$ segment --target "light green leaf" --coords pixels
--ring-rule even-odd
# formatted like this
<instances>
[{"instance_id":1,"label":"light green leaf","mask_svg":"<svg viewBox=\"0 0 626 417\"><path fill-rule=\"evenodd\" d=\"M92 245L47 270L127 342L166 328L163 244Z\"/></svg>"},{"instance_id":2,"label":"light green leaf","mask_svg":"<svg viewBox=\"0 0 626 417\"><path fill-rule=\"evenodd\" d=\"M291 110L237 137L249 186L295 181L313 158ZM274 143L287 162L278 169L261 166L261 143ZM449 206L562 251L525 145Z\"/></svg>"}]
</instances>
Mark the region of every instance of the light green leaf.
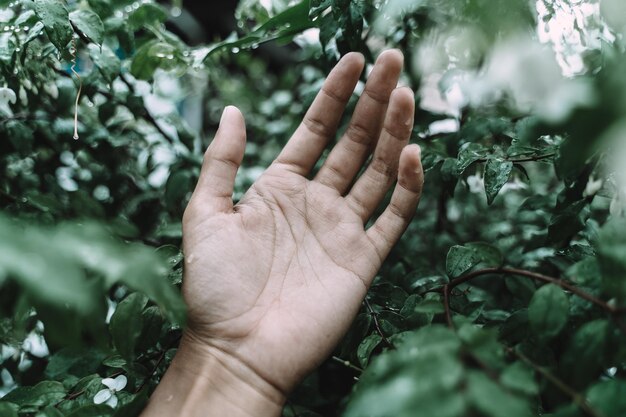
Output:
<instances>
[{"instance_id":1,"label":"light green leaf","mask_svg":"<svg viewBox=\"0 0 626 417\"><path fill-rule=\"evenodd\" d=\"M547 338L552 338L559 334L567 322L569 314L569 299L563 290L558 286L554 284L547 284L537 290L531 300L528 309L528 316L531 328L537 335Z\"/></svg>"},{"instance_id":2,"label":"light green leaf","mask_svg":"<svg viewBox=\"0 0 626 417\"><path fill-rule=\"evenodd\" d=\"M119 59L115 54L108 46L104 45L100 47L91 43L88 47L91 58L98 69L107 82L110 83L114 81L120 73L121 67L121 63Z\"/></svg>"},{"instance_id":3,"label":"light green leaf","mask_svg":"<svg viewBox=\"0 0 626 417\"><path fill-rule=\"evenodd\" d=\"M101 45L104 39L104 26L99 16L90 10L76 10L71 12L69 16L71 22L81 35L97 45Z\"/></svg>"},{"instance_id":4,"label":"light green leaf","mask_svg":"<svg viewBox=\"0 0 626 417\"><path fill-rule=\"evenodd\" d=\"M488 204L492 204L495 198L503 186L508 180L513 167L513 162L497 158L490 158L487 162L485 168L485 174L484 178L485 190Z\"/></svg>"}]
</instances>

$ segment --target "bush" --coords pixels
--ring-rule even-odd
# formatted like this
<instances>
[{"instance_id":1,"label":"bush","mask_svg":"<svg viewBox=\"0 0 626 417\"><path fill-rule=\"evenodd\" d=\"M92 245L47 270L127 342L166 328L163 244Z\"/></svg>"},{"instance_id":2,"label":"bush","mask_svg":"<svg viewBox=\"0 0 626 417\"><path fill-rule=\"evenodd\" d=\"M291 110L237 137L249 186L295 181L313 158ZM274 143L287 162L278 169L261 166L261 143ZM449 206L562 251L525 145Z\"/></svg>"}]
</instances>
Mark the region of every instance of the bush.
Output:
<instances>
[{"instance_id":1,"label":"bush","mask_svg":"<svg viewBox=\"0 0 626 417\"><path fill-rule=\"evenodd\" d=\"M399 47L407 57L404 83L420 91L413 140L422 146L427 186L416 218L381 270L352 328L331 357L293 393L284 411L284 416L410 417L626 416L626 317L626 169L626 99L625 10L618 0L589 1L445 0L347 0L275 1L269 9L252 0L242 1L237 12L240 32L223 41L197 47L188 46L164 25L172 11L152 0L88 0L81 2L54 0L0 2L0 138L0 377L0 416L133 416L139 413L173 357L186 318L178 287L182 279L181 216L199 173L203 150L224 104L235 103L247 114L250 140L235 196L240 197L289 137L328 71L342 53L356 49L371 62L383 47ZM273 49L294 39L288 51L295 64L271 71L257 48L266 43ZM93 403L105 377L128 379L115 408ZM190 106L202 106L202 122L184 110ZM555 22L564 28L561 36L554 31Z\"/></svg>"}]
</instances>

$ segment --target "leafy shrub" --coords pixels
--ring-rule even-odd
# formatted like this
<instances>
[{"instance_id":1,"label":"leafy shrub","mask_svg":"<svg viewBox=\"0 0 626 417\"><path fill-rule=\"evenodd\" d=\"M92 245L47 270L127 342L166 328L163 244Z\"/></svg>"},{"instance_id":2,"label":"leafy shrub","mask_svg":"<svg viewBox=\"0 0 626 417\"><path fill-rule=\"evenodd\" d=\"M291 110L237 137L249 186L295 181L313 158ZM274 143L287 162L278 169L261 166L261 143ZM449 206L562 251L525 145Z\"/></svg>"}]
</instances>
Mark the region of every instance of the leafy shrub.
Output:
<instances>
[{"instance_id":1,"label":"leafy shrub","mask_svg":"<svg viewBox=\"0 0 626 417\"><path fill-rule=\"evenodd\" d=\"M506 0L275 1L269 10L256 1L242 1L238 10L242 33L209 46L189 47L163 25L170 10L152 1L94 0L67 3L61 0L0 1L0 204L0 315L1 416L137 416L173 357L186 314L177 287L182 280L181 215L199 172L205 141L213 133L220 108L232 101L248 115L250 142L235 194L239 197L289 137L327 72L342 52L360 50L370 63L383 47L396 46L406 54L405 83L420 91L413 139L422 145L427 187L414 222L382 268L352 328L334 354L294 392L283 412L285 416L343 415L353 417L451 416L625 416L626 276L625 162L626 64L623 41L626 15L619 1L587 2ZM296 65L272 74L254 50L267 41L287 42L296 36ZM117 407L93 403L104 378L127 377L127 386L115 392ZM190 102L203 105L206 123L191 128L178 111ZM546 29L556 22L566 26L561 38Z\"/></svg>"}]
</instances>

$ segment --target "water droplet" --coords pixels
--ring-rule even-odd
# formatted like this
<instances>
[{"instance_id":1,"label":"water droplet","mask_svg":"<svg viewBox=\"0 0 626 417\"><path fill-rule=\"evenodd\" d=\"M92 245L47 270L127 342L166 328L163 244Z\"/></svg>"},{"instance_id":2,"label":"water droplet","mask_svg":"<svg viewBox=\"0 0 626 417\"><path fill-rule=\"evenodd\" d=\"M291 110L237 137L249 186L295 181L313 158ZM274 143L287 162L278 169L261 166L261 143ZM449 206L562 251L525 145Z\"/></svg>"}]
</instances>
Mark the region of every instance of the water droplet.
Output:
<instances>
[{"instance_id":1,"label":"water droplet","mask_svg":"<svg viewBox=\"0 0 626 417\"><path fill-rule=\"evenodd\" d=\"M184 57L186 57L190 56L190 52L188 51L184 51L183 54Z\"/></svg>"},{"instance_id":2,"label":"water droplet","mask_svg":"<svg viewBox=\"0 0 626 417\"><path fill-rule=\"evenodd\" d=\"M16 67L13 71L13 74L16 75L20 72L19 71Z\"/></svg>"},{"instance_id":3,"label":"water droplet","mask_svg":"<svg viewBox=\"0 0 626 417\"><path fill-rule=\"evenodd\" d=\"M18 47L14 50L17 52L20 52L21 50L22 49Z\"/></svg>"},{"instance_id":4,"label":"water droplet","mask_svg":"<svg viewBox=\"0 0 626 417\"><path fill-rule=\"evenodd\" d=\"M4 29L4 31L10 31L10 27L9 26L5 26Z\"/></svg>"},{"instance_id":5,"label":"water droplet","mask_svg":"<svg viewBox=\"0 0 626 417\"><path fill-rule=\"evenodd\" d=\"M132 4L132 8L133 10L137 10L140 6L140 4L136 2Z\"/></svg>"},{"instance_id":6,"label":"water droplet","mask_svg":"<svg viewBox=\"0 0 626 417\"><path fill-rule=\"evenodd\" d=\"M174 55L172 54L168 54L165 58L169 60L170 60L174 59Z\"/></svg>"},{"instance_id":7,"label":"water droplet","mask_svg":"<svg viewBox=\"0 0 626 417\"><path fill-rule=\"evenodd\" d=\"M23 28L24 32L28 32L30 29L30 27L26 26L24 27Z\"/></svg>"},{"instance_id":8,"label":"water droplet","mask_svg":"<svg viewBox=\"0 0 626 417\"><path fill-rule=\"evenodd\" d=\"M126 6L124 9L125 12L127 13L131 13L133 10L132 6L128 5L130 6Z\"/></svg>"},{"instance_id":9,"label":"water droplet","mask_svg":"<svg viewBox=\"0 0 626 417\"><path fill-rule=\"evenodd\" d=\"M240 49L237 47L235 47L231 49L231 52L236 54L236 53L240 52Z\"/></svg>"},{"instance_id":10,"label":"water droplet","mask_svg":"<svg viewBox=\"0 0 626 417\"><path fill-rule=\"evenodd\" d=\"M17 27L14 32L17 33L19 33L21 30L21 28L19 27Z\"/></svg>"},{"instance_id":11,"label":"water droplet","mask_svg":"<svg viewBox=\"0 0 626 417\"><path fill-rule=\"evenodd\" d=\"M87 106L91 108L92 108L96 105L91 101L87 101Z\"/></svg>"},{"instance_id":12,"label":"water droplet","mask_svg":"<svg viewBox=\"0 0 626 417\"><path fill-rule=\"evenodd\" d=\"M28 202L28 199L25 197L24 196L21 200L21 202L26 203Z\"/></svg>"},{"instance_id":13,"label":"water droplet","mask_svg":"<svg viewBox=\"0 0 626 417\"><path fill-rule=\"evenodd\" d=\"M124 15L122 11L118 10L115 13L115 17L120 18L122 18Z\"/></svg>"},{"instance_id":14,"label":"water droplet","mask_svg":"<svg viewBox=\"0 0 626 417\"><path fill-rule=\"evenodd\" d=\"M79 135L78 134L74 134L73 137L74 140L78 140L79 139Z\"/></svg>"},{"instance_id":15,"label":"water droplet","mask_svg":"<svg viewBox=\"0 0 626 417\"><path fill-rule=\"evenodd\" d=\"M170 9L170 13L172 17L177 17L181 16L182 12L181 8L175 6Z\"/></svg>"}]
</instances>

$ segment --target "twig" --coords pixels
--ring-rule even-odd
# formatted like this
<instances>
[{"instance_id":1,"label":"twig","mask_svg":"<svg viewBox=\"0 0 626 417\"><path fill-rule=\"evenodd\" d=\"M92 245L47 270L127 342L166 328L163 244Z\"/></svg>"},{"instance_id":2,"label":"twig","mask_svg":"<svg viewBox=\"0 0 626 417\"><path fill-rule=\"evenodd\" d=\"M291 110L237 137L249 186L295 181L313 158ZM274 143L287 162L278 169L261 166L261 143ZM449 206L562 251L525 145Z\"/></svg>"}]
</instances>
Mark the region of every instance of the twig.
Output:
<instances>
[{"instance_id":1,"label":"twig","mask_svg":"<svg viewBox=\"0 0 626 417\"><path fill-rule=\"evenodd\" d=\"M375 328L377 332L381 337L383 341L387 346L392 348L394 347L393 345L388 339L383 332L380 326L380 324L378 320L377 314L373 309L367 298L363 300L369 313L373 319Z\"/></svg>"},{"instance_id":2,"label":"twig","mask_svg":"<svg viewBox=\"0 0 626 417\"><path fill-rule=\"evenodd\" d=\"M459 285L467 282L479 276L490 274L499 274L516 275L534 279L544 282L557 285L567 290L581 298L586 300L598 306L613 316L624 312L624 309L615 307L600 299L580 289L565 281L556 278L525 270L513 268L487 268L475 271L453 280L443 287L444 305L447 323L450 327L454 327L450 307L449 298L452 290ZM616 322L622 331L626 332L626 328L618 318Z\"/></svg>"},{"instance_id":3,"label":"twig","mask_svg":"<svg viewBox=\"0 0 626 417\"><path fill-rule=\"evenodd\" d=\"M351 363L350 361L341 359L337 356L332 356L332 360L333 360L347 367L360 373L362 373L363 369Z\"/></svg>"},{"instance_id":4,"label":"twig","mask_svg":"<svg viewBox=\"0 0 626 417\"><path fill-rule=\"evenodd\" d=\"M535 363L529 358L522 353L510 347L506 347L506 350L510 353L518 357L522 361L531 367L554 385L560 390L571 398L574 403L584 412L591 417L605 417L605 416L591 407L583 395L582 395L576 391L559 378L543 367Z\"/></svg>"},{"instance_id":5,"label":"twig","mask_svg":"<svg viewBox=\"0 0 626 417\"><path fill-rule=\"evenodd\" d=\"M505 158L505 161L513 162L514 163L531 162L538 161L551 158L557 155L556 154L555 152L541 155L536 155L527 157L515 158ZM475 161L477 162L487 162L489 158L482 158L477 160Z\"/></svg>"},{"instance_id":6,"label":"twig","mask_svg":"<svg viewBox=\"0 0 626 417\"><path fill-rule=\"evenodd\" d=\"M144 108L144 112L140 115L146 120L151 123L162 136L172 144L176 141L168 135L158 124L157 122L147 109ZM127 86L134 95L137 95L136 92L135 86L127 79L123 73L120 73L120 78Z\"/></svg>"},{"instance_id":7,"label":"twig","mask_svg":"<svg viewBox=\"0 0 626 417\"><path fill-rule=\"evenodd\" d=\"M163 349L163 350L158 359L153 369L148 377L144 378L140 386L136 389L135 393L138 393L144 388L148 381L150 379L155 375L157 371L159 366L160 366L164 359L167 349Z\"/></svg>"}]
</instances>

